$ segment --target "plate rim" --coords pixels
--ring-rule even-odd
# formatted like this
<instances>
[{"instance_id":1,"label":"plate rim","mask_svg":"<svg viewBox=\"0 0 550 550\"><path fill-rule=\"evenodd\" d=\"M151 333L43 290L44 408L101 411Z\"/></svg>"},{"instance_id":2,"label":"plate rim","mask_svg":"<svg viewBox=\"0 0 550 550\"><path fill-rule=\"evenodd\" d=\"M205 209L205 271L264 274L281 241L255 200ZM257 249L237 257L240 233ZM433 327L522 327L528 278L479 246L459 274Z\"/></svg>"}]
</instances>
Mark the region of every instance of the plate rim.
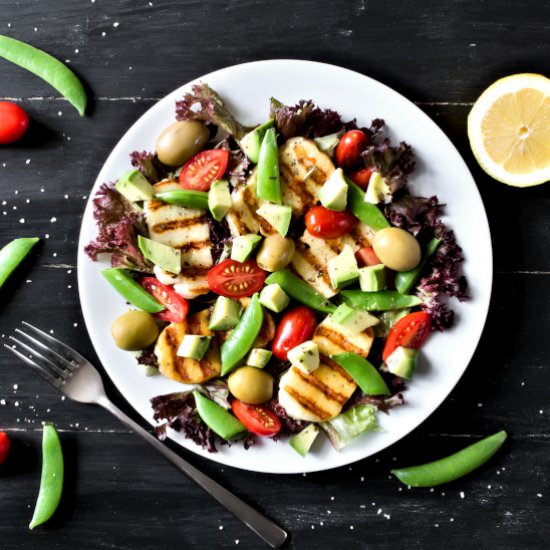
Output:
<instances>
[{"instance_id":1,"label":"plate rim","mask_svg":"<svg viewBox=\"0 0 550 550\"><path fill-rule=\"evenodd\" d=\"M336 70L348 74L353 78L359 77L378 87L418 113L444 143L446 147L451 149L463 172L469 176L473 185L468 193L473 193L484 216L482 225L486 232L489 271L484 305L479 331L463 368L452 385L445 389L444 395L434 400L427 413L420 421L400 434L388 444L379 449L358 457L336 461L330 464L317 467L312 467L305 462L301 468L275 470L262 468L251 468L223 460L223 448L217 453L205 454L196 444L186 445L190 440L182 441L168 430L168 437L185 449L219 464L247 471L270 474L296 474L310 472L327 471L363 460L389 448L418 428L434 413L449 396L464 375L478 347L486 325L493 288L494 273L492 239L486 211L479 189L469 168L456 146L432 118L411 100L393 88L374 78L354 70L329 63L290 58L277 58L245 62L221 68L195 78L170 91L152 105L135 120L121 136L104 161L91 188L83 214L79 233L77 257L77 279L79 300L88 336L105 372L119 392L133 409L150 425L155 426L122 392L101 356L94 338L85 309L86 300L84 286L84 262L89 261L84 252L84 246L89 242L85 238L85 223L90 219L93 208L93 198L98 186L105 181L105 177L100 177L108 164L116 157L128 137L139 124L154 111L161 108L160 104L193 85L221 75L226 72L240 69L279 64L288 64L314 66L322 70ZM333 450L341 459L343 455Z\"/></svg>"}]
</instances>

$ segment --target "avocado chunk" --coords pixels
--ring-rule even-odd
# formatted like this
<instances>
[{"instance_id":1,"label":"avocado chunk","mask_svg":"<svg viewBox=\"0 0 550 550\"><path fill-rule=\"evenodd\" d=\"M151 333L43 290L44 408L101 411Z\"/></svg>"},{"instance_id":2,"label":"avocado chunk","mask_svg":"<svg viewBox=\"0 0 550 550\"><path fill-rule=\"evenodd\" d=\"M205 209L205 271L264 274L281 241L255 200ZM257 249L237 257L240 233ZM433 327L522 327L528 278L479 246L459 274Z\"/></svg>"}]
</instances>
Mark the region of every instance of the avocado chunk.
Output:
<instances>
[{"instance_id":1,"label":"avocado chunk","mask_svg":"<svg viewBox=\"0 0 550 550\"><path fill-rule=\"evenodd\" d=\"M292 210L290 206L267 203L259 208L256 213L270 223L277 232L283 237L285 237L289 229L292 216Z\"/></svg>"},{"instance_id":2,"label":"avocado chunk","mask_svg":"<svg viewBox=\"0 0 550 550\"><path fill-rule=\"evenodd\" d=\"M211 337L199 335L185 334L177 351L177 355L181 357L192 359L199 361L204 357L210 345Z\"/></svg>"},{"instance_id":3,"label":"avocado chunk","mask_svg":"<svg viewBox=\"0 0 550 550\"><path fill-rule=\"evenodd\" d=\"M359 282L361 290L367 292L371 292L383 290L386 288L386 274L385 267L382 263L377 265L366 266L359 269Z\"/></svg>"},{"instance_id":4,"label":"avocado chunk","mask_svg":"<svg viewBox=\"0 0 550 550\"><path fill-rule=\"evenodd\" d=\"M319 200L323 206L329 209L337 211L345 211L347 204L348 185L343 172L341 168L337 168L326 181L321 188L319 194Z\"/></svg>"},{"instance_id":5,"label":"avocado chunk","mask_svg":"<svg viewBox=\"0 0 550 550\"><path fill-rule=\"evenodd\" d=\"M235 327L237 324L241 315L242 307L240 303L230 298L222 296L218 296L211 315L208 328L211 330L229 330Z\"/></svg>"},{"instance_id":6,"label":"avocado chunk","mask_svg":"<svg viewBox=\"0 0 550 550\"><path fill-rule=\"evenodd\" d=\"M261 235L254 234L240 235L233 239L231 251L231 259L241 262L246 261L254 249L255 249L262 239Z\"/></svg>"},{"instance_id":7,"label":"avocado chunk","mask_svg":"<svg viewBox=\"0 0 550 550\"><path fill-rule=\"evenodd\" d=\"M331 156L339 143L340 139L344 132L341 129L341 131L324 136L316 138L314 138L314 142L320 150Z\"/></svg>"},{"instance_id":8,"label":"avocado chunk","mask_svg":"<svg viewBox=\"0 0 550 550\"><path fill-rule=\"evenodd\" d=\"M131 202L143 201L152 199L155 191L154 188L138 169L134 169L127 172L119 179L115 185L115 189Z\"/></svg>"},{"instance_id":9,"label":"avocado chunk","mask_svg":"<svg viewBox=\"0 0 550 550\"><path fill-rule=\"evenodd\" d=\"M276 283L272 283L263 288L260 294L259 300L262 305L272 311L278 313L284 310L288 306L290 299L280 285Z\"/></svg>"},{"instance_id":10,"label":"avocado chunk","mask_svg":"<svg viewBox=\"0 0 550 550\"><path fill-rule=\"evenodd\" d=\"M347 244L339 255L328 261L328 272L332 287L336 289L341 288L358 279L359 273L357 262L352 248Z\"/></svg>"},{"instance_id":11,"label":"avocado chunk","mask_svg":"<svg viewBox=\"0 0 550 550\"><path fill-rule=\"evenodd\" d=\"M250 352L246 360L246 365L258 368L264 368L268 363L272 356L272 351L260 348L253 348Z\"/></svg>"},{"instance_id":12,"label":"avocado chunk","mask_svg":"<svg viewBox=\"0 0 550 550\"><path fill-rule=\"evenodd\" d=\"M228 182L224 180L216 180L211 186L208 195L208 206L212 215L216 221L221 221L230 209L232 205L232 202Z\"/></svg>"},{"instance_id":13,"label":"avocado chunk","mask_svg":"<svg viewBox=\"0 0 550 550\"><path fill-rule=\"evenodd\" d=\"M365 193L364 201L375 205L391 197L391 192L389 186L379 172L373 172L370 178L368 187Z\"/></svg>"},{"instance_id":14,"label":"avocado chunk","mask_svg":"<svg viewBox=\"0 0 550 550\"><path fill-rule=\"evenodd\" d=\"M203 395L197 389L193 393L198 414L207 426L219 436L226 440L234 439L237 436L246 431L245 426L233 415L218 404Z\"/></svg>"},{"instance_id":15,"label":"avocado chunk","mask_svg":"<svg viewBox=\"0 0 550 550\"><path fill-rule=\"evenodd\" d=\"M371 314L365 311L356 310L344 303L339 306L338 307L331 316L334 321L339 324L352 335L358 334L370 327L379 323L378 318Z\"/></svg>"},{"instance_id":16,"label":"avocado chunk","mask_svg":"<svg viewBox=\"0 0 550 550\"><path fill-rule=\"evenodd\" d=\"M149 239L138 234L138 245L144 257L146 258L159 267L171 273L176 274L180 273L181 269L181 251L165 244Z\"/></svg>"},{"instance_id":17,"label":"avocado chunk","mask_svg":"<svg viewBox=\"0 0 550 550\"><path fill-rule=\"evenodd\" d=\"M399 346L389 356L386 361L386 367L388 371L397 376L407 379L411 378L416 366L416 362L418 354L418 350L401 346Z\"/></svg>"},{"instance_id":18,"label":"avocado chunk","mask_svg":"<svg viewBox=\"0 0 550 550\"><path fill-rule=\"evenodd\" d=\"M257 164L259 159L260 149L263 138L267 129L273 127L273 121L271 118L270 120L248 132L240 141L240 146L243 151L251 162Z\"/></svg>"},{"instance_id":19,"label":"avocado chunk","mask_svg":"<svg viewBox=\"0 0 550 550\"><path fill-rule=\"evenodd\" d=\"M311 448L318 435L320 431L319 427L315 424L310 424L307 426L297 434L292 437L289 441L289 443L293 449L297 451L301 456L305 457Z\"/></svg>"},{"instance_id":20,"label":"avocado chunk","mask_svg":"<svg viewBox=\"0 0 550 550\"><path fill-rule=\"evenodd\" d=\"M312 372L318 368L320 363L319 352L317 344L311 340L308 340L289 350L287 357L291 364L305 373L308 374Z\"/></svg>"}]
</instances>

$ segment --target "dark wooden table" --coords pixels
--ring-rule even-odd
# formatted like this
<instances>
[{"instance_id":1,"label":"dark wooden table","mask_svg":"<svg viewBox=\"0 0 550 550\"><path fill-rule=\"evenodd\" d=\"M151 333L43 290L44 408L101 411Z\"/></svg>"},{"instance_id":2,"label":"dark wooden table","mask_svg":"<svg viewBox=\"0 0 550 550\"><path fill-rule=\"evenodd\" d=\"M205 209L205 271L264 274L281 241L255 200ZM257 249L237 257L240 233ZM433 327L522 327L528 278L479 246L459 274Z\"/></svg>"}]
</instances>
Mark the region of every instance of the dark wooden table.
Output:
<instances>
[{"instance_id":1,"label":"dark wooden table","mask_svg":"<svg viewBox=\"0 0 550 550\"><path fill-rule=\"evenodd\" d=\"M291 533L287 548L451 549L478 548L528 549L547 548L550 535L549 446L550 258L549 185L519 191L494 182L479 169L466 142L466 117L474 99L497 77L524 71L550 74L550 4L541 1L479 0L379 2L358 0L256 2L252 1L28 1L0 0L0 32L36 44L69 64L85 82L92 102L84 119L41 80L0 60L0 98L20 102L33 118L28 135L16 145L0 148L0 245L18 236L39 235L44 242L0 294L0 344L22 319L33 320L96 360L81 317L76 280L77 236L87 196L104 159L129 125L166 93L195 77L219 68L251 60L290 57L334 63L374 77L408 96L439 124L460 150L474 175L487 208L494 244L494 289L488 321L478 349L462 381L432 417L402 441L378 455L346 467L324 473L277 476L243 472L189 455L196 465L285 527ZM0 470L0 548L81 549L263 548L260 540L134 435L100 409L66 401L4 350L0 352L0 426L13 440L12 456ZM393 465L433 459L505 427L511 437L496 457L474 474L436 490L407 490L388 474ZM39 484L41 421L53 420L60 430L68 467L63 503L52 522L31 532L27 529ZM109 383L108 390L116 403L139 420Z\"/></svg>"}]
</instances>

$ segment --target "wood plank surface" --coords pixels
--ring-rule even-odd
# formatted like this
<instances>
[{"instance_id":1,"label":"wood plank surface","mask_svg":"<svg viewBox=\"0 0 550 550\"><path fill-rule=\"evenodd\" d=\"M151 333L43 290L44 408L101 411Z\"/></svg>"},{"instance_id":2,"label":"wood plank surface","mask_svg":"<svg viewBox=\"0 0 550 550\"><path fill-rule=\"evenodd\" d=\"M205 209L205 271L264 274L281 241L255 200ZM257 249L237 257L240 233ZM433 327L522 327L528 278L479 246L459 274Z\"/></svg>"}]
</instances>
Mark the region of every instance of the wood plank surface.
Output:
<instances>
[{"instance_id":1,"label":"wood plank surface","mask_svg":"<svg viewBox=\"0 0 550 550\"><path fill-rule=\"evenodd\" d=\"M97 364L81 315L76 282L76 253L82 213L91 188L106 156L131 124L165 94L189 80L222 67L258 59L299 58L337 64L374 77L409 97L445 131L463 156L476 181L488 213L494 248L494 289L486 328L469 368L445 403L420 427L390 449L348 467L307 475L263 475L225 467L172 447L291 532L286 548L305 550L320 548L456 550L468 548L539 549L548 548L550 410L549 319L550 287L550 186L519 190L498 184L481 171L470 151L466 135L466 116L479 93L497 77L524 70L550 75L550 2L478 0L374 2L369 0L274 2L219 0L26 1L0 0L0 32L33 43L68 63L84 81L90 97L89 117L81 118L52 88L32 75L0 59L0 100L19 100L32 118L28 135L14 146L0 146L0 243L18 236L40 235L43 241L0 292L0 345L20 321L28 318L68 342ZM0 430L6 430L15 444L8 462L0 468L0 549L174 549L264 548L260 541L214 501L103 410L66 401L5 351L0 351ZM407 489L388 474L391 467L434 459L504 427L511 436L501 451L479 471L447 486L433 489ZM67 480L61 507L51 523L32 532L27 529L39 486L41 421L52 420L60 429L67 465ZM107 390L118 406L140 421L107 378Z\"/></svg>"}]
</instances>

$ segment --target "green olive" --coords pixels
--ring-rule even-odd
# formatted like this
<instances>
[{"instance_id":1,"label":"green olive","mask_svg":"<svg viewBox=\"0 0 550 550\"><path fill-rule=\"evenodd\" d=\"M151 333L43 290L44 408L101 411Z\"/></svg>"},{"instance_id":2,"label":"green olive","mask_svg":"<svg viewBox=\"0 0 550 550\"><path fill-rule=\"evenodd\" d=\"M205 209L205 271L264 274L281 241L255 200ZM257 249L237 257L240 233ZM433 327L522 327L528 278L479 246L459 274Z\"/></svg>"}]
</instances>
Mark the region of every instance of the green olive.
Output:
<instances>
[{"instance_id":1,"label":"green olive","mask_svg":"<svg viewBox=\"0 0 550 550\"><path fill-rule=\"evenodd\" d=\"M269 235L264 239L256 257L256 261L259 267L267 271L272 272L282 269L290 263L295 253L295 245L293 240L288 238L284 238L277 233L274 233Z\"/></svg>"},{"instance_id":2,"label":"green olive","mask_svg":"<svg viewBox=\"0 0 550 550\"><path fill-rule=\"evenodd\" d=\"M407 271L416 267L419 263L421 259L421 251L420 246L415 237L408 232L402 229L394 227L390 227L381 230L377 232L372 243L374 251L382 263L392 270L399 271Z\"/></svg>"},{"instance_id":3,"label":"green olive","mask_svg":"<svg viewBox=\"0 0 550 550\"><path fill-rule=\"evenodd\" d=\"M261 404L271 399L273 394L273 377L268 373L258 368L249 366L245 366L237 369L230 374L227 381L229 390L234 397L246 403L253 404Z\"/></svg>"},{"instance_id":4,"label":"green olive","mask_svg":"<svg viewBox=\"0 0 550 550\"><path fill-rule=\"evenodd\" d=\"M161 162L169 166L177 166L183 164L199 151L205 145L209 138L209 131L203 123L198 121L178 121L165 128L156 141L156 152L158 157Z\"/></svg>"},{"instance_id":5,"label":"green olive","mask_svg":"<svg viewBox=\"0 0 550 550\"><path fill-rule=\"evenodd\" d=\"M115 319L111 327L112 335L116 345L122 349L132 351L145 349L149 346L157 339L159 332L158 326L151 314L138 310L129 310Z\"/></svg>"}]
</instances>

